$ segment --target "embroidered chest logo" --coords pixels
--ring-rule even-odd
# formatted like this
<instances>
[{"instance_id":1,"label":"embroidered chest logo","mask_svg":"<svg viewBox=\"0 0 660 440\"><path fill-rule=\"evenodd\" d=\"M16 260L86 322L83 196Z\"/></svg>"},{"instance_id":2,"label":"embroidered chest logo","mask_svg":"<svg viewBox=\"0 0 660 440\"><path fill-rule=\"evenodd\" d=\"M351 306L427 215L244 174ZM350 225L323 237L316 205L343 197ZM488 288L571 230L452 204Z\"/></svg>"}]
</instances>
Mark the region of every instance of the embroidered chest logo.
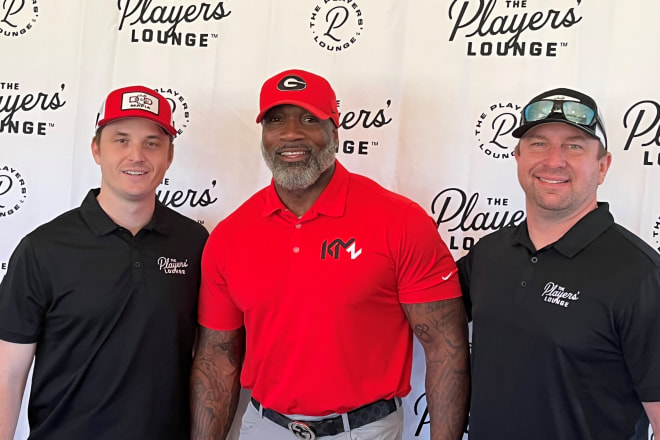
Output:
<instances>
[{"instance_id":1,"label":"embroidered chest logo","mask_svg":"<svg viewBox=\"0 0 660 440\"><path fill-rule=\"evenodd\" d=\"M175 258L163 257L159 257L157 261L158 266L161 271L166 274L174 274L185 275L187 269L189 265L187 259L183 261L179 261Z\"/></svg>"},{"instance_id":2,"label":"embroidered chest logo","mask_svg":"<svg viewBox=\"0 0 660 440\"><path fill-rule=\"evenodd\" d=\"M575 293L567 291L565 287L559 285L553 282L548 282L545 286L542 295L544 301L562 307L566 308L574 302L579 300L580 291L575 292Z\"/></svg>"},{"instance_id":3,"label":"embroidered chest logo","mask_svg":"<svg viewBox=\"0 0 660 440\"><path fill-rule=\"evenodd\" d=\"M323 260L329 257L331 258L338 259L340 254L340 248L350 255L351 259L355 259L362 253L362 249L356 250L355 238L351 238L346 242L338 238L331 241L325 240L322 244L321 255L321 259Z\"/></svg>"}]
</instances>

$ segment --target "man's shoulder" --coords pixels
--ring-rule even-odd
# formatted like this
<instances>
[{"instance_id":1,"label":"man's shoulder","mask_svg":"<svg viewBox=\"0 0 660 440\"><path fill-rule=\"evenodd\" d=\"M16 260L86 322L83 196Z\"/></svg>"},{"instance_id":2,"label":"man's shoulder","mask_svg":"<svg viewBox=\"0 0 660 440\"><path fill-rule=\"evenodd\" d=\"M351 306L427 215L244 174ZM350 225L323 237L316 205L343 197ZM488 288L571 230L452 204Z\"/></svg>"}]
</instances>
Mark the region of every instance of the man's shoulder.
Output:
<instances>
[{"instance_id":1,"label":"man's shoulder","mask_svg":"<svg viewBox=\"0 0 660 440\"><path fill-rule=\"evenodd\" d=\"M628 261L629 256L633 256L639 260L646 261L656 267L660 267L660 255L657 250L652 247L640 237L618 223L614 223L611 228L613 235L608 238L611 240L618 238L617 242L611 242L616 248L617 253L619 254L617 258L621 258Z\"/></svg>"},{"instance_id":2,"label":"man's shoulder","mask_svg":"<svg viewBox=\"0 0 660 440\"><path fill-rule=\"evenodd\" d=\"M251 196L217 224L213 231L231 227L236 224L241 225L250 222L258 221L262 216L265 208L267 193L269 187L265 187L255 193Z\"/></svg>"},{"instance_id":3,"label":"man's shoulder","mask_svg":"<svg viewBox=\"0 0 660 440\"><path fill-rule=\"evenodd\" d=\"M195 220L171 208L163 206L162 212L168 225L182 231L186 234L196 234L204 237L208 236L208 231L202 224Z\"/></svg>"},{"instance_id":4,"label":"man's shoulder","mask_svg":"<svg viewBox=\"0 0 660 440\"><path fill-rule=\"evenodd\" d=\"M377 206L382 206L383 202L388 205L388 209L391 205L397 205L403 208L417 203L413 200L403 195L386 188L374 180L364 175L353 173L349 173L349 193L365 198L365 202L369 202Z\"/></svg>"},{"instance_id":5,"label":"man's shoulder","mask_svg":"<svg viewBox=\"0 0 660 440\"><path fill-rule=\"evenodd\" d=\"M519 233L519 229L523 226L519 225L506 225L495 231L486 234L479 239L473 248L484 248L494 246L500 246L504 244L510 244Z\"/></svg>"},{"instance_id":6,"label":"man's shoulder","mask_svg":"<svg viewBox=\"0 0 660 440\"><path fill-rule=\"evenodd\" d=\"M50 220L34 228L27 236L41 238L53 237L55 233L60 234L64 231L69 230L78 230L79 225L84 223L83 219L80 212L81 211L80 207L75 207L58 215Z\"/></svg>"}]
</instances>

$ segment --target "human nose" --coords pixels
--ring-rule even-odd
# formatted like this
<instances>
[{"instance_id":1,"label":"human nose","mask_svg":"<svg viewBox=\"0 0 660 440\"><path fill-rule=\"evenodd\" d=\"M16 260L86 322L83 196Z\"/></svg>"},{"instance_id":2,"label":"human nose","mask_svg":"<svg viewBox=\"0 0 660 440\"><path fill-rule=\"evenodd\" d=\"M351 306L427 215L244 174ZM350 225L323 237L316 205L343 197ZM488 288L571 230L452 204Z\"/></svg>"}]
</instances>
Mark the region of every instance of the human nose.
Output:
<instances>
[{"instance_id":1,"label":"human nose","mask_svg":"<svg viewBox=\"0 0 660 440\"><path fill-rule=\"evenodd\" d=\"M139 162L144 161L144 152L142 146L136 143L134 143L129 147L128 154L128 159L134 162Z\"/></svg>"},{"instance_id":2,"label":"human nose","mask_svg":"<svg viewBox=\"0 0 660 440\"><path fill-rule=\"evenodd\" d=\"M280 135L281 139L286 141L299 140L304 136L301 123L297 120L293 118L288 118L283 125Z\"/></svg>"},{"instance_id":3,"label":"human nose","mask_svg":"<svg viewBox=\"0 0 660 440\"><path fill-rule=\"evenodd\" d=\"M565 152L561 145L553 145L547 150L547 154L545 158L545 162L548 166L553 167L562 167L565 163Z\"/></svg>"}]
</instances>

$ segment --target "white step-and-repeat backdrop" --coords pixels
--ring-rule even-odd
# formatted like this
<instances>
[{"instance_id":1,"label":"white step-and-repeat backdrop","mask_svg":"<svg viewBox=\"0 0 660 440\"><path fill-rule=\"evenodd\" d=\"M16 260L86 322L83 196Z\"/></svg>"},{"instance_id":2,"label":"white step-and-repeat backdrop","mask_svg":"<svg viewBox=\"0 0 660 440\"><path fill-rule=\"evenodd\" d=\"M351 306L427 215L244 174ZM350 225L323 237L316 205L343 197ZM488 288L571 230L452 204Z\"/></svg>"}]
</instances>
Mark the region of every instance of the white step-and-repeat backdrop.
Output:
<instances>
[{"instance_id":1,"label":"white step-and-repeat backdrop","mask_svg":"<svg viewBox=\"0 0 660 440\"><path fill-rule=\"evenodd\" d=\"M560 86L576 88L594 96L602 106L614 162L599 197L610 202L616 219L657 249L660 245L660 28L657 24L660 6L655 0L617 1L575 0L208 0L5 0L0 5L0 275L5 273L9 255L23 235L62 212L78 205L89 188L99 186L99 171L89 151L97 111L109 89L140 83L159 91L171 101L178 129L174 162L159 189L159 200L204 224L209 230L255 191L270 182L259 151L260 126L255 123L260 86L267 77L287 68L302 68L326 76L334 86L340 101L341 120L339 158L345 166L419 202L438 221L438 230L458 259L481 235L524 217L523 195L517 183L511 132L527 99L541 91ZM417 351L412 392L406 400L406 439L428 438L428 420L422 380L424 366ZM25 438L27 430L23 416L17 438Z\"/></svg>"}]
</instances>

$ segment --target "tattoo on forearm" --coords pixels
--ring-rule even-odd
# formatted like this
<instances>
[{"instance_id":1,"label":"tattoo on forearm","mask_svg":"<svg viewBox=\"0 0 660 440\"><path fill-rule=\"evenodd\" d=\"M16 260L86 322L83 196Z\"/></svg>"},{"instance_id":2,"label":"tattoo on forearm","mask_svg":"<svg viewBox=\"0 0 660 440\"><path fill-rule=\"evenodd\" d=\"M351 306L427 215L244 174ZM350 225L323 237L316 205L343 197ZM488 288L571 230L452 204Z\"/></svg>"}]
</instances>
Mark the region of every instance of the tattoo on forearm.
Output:
<instances>
[{"instance_id":1,"label":"tattoo on forearm","mask_svg":"<svg viewBox=\"0 0 660 440\"><path fill-rule=\"evenodd\" d=\"M192 440L224 439L230 429L236 409L240 390L239 377L244 342L242 330L219 332L203 328L192 368L191 379L191 436Z\"/></svg>"},{"instance_id":2,"label":"tattoo on forearm","mask_svg":"<svg viewBox=\"0 0 660 440\"><path fill-rule=\"evenodd\" d=\"M414 331L417 337L424 342L429 342L431 341L431 337L429 333L429 326L426 324L416 324L414 327Z\"/></svg>"},{"instance_id":3,"label":"tattoo on forearm","mask_svg":"<svg viewBox=\"0 0 660 440\"><path fill-rule=\"evenodd\" d=\"M469 385L469 352L467 340L467 323L461 298L417 304L404 304L403 307L414 332L424 347L426 359L426 387L427 399L431 420L431 440L448 439L460 439L467 420Z\"/></svg>"}]
</instances>

